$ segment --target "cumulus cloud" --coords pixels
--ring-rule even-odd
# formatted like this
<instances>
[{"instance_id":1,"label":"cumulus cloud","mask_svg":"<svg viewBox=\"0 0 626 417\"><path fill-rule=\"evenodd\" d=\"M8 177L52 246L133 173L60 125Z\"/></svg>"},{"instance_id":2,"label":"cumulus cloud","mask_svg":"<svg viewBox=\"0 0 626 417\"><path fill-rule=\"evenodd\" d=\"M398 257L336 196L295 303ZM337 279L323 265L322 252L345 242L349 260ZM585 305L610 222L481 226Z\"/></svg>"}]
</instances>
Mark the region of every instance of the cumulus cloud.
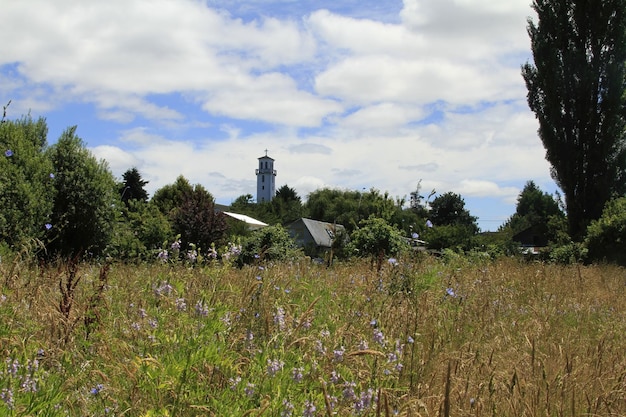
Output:
<instances>
[{"instance_id":1,"label":"cumulus cloud","mask_svg":"<svg viewBox=\"0 0 626 417\"><path fill-rule=\"evenodd\" d=\"M277 183L294 187L302 197L322 186L353 189L376 188L397 196L410 193L420 179L424 188L460 192L472 203L489 197L490 213L496 200L503 210L513 211L514 197L528 179L550 185L548 164L536 132L537 122L527 107L520 65L531 58L525 20L532 12L527 0L409 0L389 2L361 0L301 2L290 0L246 1L198 0L116 0L101 2L31 0L4 4L0 16L0 37L6 40L0 60L0 95L14 99L11 111L67 117L66 126L77 124L72 108L84 106L80 133L92 145L96 156L106 159L117 177L134 165L140 170L151 192L174 181L180 175L205 186L224 203L256 190L255 163L265 148L276 161Z\"/></svg>"}]
</instances>

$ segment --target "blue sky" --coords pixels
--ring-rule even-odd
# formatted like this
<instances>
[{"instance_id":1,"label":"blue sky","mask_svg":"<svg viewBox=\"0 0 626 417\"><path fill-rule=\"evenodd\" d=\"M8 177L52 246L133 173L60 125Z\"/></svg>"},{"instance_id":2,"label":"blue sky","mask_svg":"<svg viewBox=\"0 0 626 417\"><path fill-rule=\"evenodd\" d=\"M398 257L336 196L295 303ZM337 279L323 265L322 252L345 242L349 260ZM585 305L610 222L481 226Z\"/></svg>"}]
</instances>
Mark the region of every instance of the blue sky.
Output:
<instances>
[{"instance_id":1,"label":"blue sky","mask_svg":"<svg viewBox=\"0 0 626 417\"><path fill-rule=\"evenodd\" d=\"M519 69L531 56L525 21L532 13L529 0L341 0L337 1L255 0L113 0L105 2L30 0L4 3L0 17L0 100L10 103L9 118L28 113L48 119L50 144L54 142L66 127L78 125L77 133L97 158L105 159L118 179L129 168L136 167L148 183L150 193L184 175L190 182L204 185L220 203L228 204L240 195L256 193L256 160L268 149L278 171L277 186L289 185L303 197L322 186L356 190L375 188L396 197L408 196L420 180L426 194L433 188L440 194L450 191L460 194L483 230L496 230L515 210L515 200L526 182L532 180L547 193L556 192L537 132L537 122L526 104L526 91Z\"/></svg>"}]
</instances>

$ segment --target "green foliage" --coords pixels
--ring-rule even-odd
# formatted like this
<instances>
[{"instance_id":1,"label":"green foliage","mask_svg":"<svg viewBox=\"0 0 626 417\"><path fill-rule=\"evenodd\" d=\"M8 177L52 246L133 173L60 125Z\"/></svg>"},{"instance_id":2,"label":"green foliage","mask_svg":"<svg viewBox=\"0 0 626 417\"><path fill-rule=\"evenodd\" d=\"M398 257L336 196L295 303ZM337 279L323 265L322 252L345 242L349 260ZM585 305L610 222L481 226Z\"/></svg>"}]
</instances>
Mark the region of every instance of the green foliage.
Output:
<instances>
[{"instance_id":1,"label":"green foliage","mask_svg":"<svg viewBox=\"0 0 626 417\"><path fill-rule=\"evenodd\" d=\"M386 257L397 255L401 250L407 249L408 244L397 229L381 218L370 217L372 218L361 222L361 227L352 233L349 245L352 249L352 252L362 257L370 257L373 263L377 264L377 270L380 270Z\"/></svg>"},{"instance_id":2,"label":"green foliage","mask_svg":"<svg viewBox=\"0 0 626 417\"><path fill-rule=\"evenodd\" d=\"M173 232L168 218L160 212L154 204L142 202L141 200L129 200L126 207L122 208L122 213L117 223L109 254L118 260L155 260L155 251L160 248L163 242L172 238Z\"/></svg>"},{"instance_id":3,"label":"green foliage","mask_svg":"<svg viewBox=\"0 0 626 417\"><path fill-rule=\"evenodd\" d=\"M26 243L29 239L44 239L46 232L45 225L51 222L51 214L55 191L55 173L51 161L43 154L46 146L47 128L45 120L41 118L35 121L29 116L15 121L5 120L0 124L0 208L0 241L4 241L8 245L15 248Z\"/></svg>"},{"instance_id":4,"label":"green foliage","mask_svg":"<svg viewBox=\"0 0 626 417\"><path fill-rule=\"evenodd\" d=\"M275 197L271 200L272 211L280 220L281 225L287 225L298 219L303 217L303 208L300 196L297 195L296 190L285 185L277 189Z\"/></svg>"},{"instance_id":5,"label":"green foliage","mask_svg":"<svg viewBox=\"0 0 626 417\"><path fill-rule=\"evenodd\" d=\"M588 250L589 259L593 261L605 261L614 262L626 267L626 196L609 201L606 205L601 216L598 220L592 222L588 229L585 244Z\"/></svg>"},{"instance_id":6,"label":"green foliage","mask_svg":"<svg viewBox=\"0 0 626 417\"><path fill-rule=\"evenodd\" d=\"M474 246L473 241L476 232L475 228L469 225L457 224L448 224L444 225L435 226L426 230L423 235L423 239L427 242L427 247L431 249L440 250L448 248L458 250L468 250Z\"/></svg>"},{"instance_id":7,"label":"green foliage","mask_svg":"<svg viewBox=\"0 0 626 417\"><path fill-rule=\"evenodd\" d=\"M469 211L465 208L465 202L459 194L448 192L435 198L430 205L429 217L432 223L436 226L441 226L450 225L461 226L472 234L476 234L479 230L476 222L477 218L470 215Z\"/></svg>"},{"instance_id":8,"label":"green foliage","mask_svg":"<svg viewBox=\"0 0 626 417\"><path fill-rule=\"evenodd\" d=\"M114 178L104 161L97 161L85 147L82 140L75 133L76 127L68 129L62 134L57 143L47 150L47 155L52 162L55 177L54 184L56 191L51 219L52 228L50 232L51 238L47 248L50 254L68 257L89 253L95 255L101 254L110 242L114 224L120 203Z\"/></svg>"},{"instance_id":9,"label":"green foliage","mask_svg":"<svg viewBox=\"0 0 626 417\"><path fill-rule=\"evenodd\" d=\"M409 210L403 210L403 201L399 199L395 200L386 192L381 194L378 190L372 188L369 192L363 192L325 188L317 190L310 194L304 208L308 217L316 220L343 225L349 233L357 229L360 221L374 216L382 219L408 232L409 228L417 222L417 216Z\"/></svg>"},{"instance_id":10,"label":"green foliage","mask_svg":"<svg viewBox=\"0 0 626 417\"><path fill-rule=\"evenodd\" d=\"M167 185L157 190L152 197L151 201L164 215L169 216L172 212L174 210L182 205L186 195L191 194L193 190L193 188L187 179L180 175L176 180L174 184Z\"/></svg>"},{"instance_id":11,"label":"green foliage","mask_svg":"<svg viewBox=\"0 0 626 417\"><path fill-rule=\"evenodd\" d=\"M241 252L236 260L236 264L240 266L263 261L277 261L295 259L301 256L301 252L296 246L286 229L279 225L265 227L253 232L251 235L243 239Z\"/></svg>"},{"instance_id":12,"label":"green foliage","mask_svg":"<svg viewBox=\"0 0 626 417\"><path fill-rule=\"evenodd\" d=\"M136 200L144 202L148 202L148 194L144 188L149 182L142 179L141 175L137 169L138 168L133 168L126 171L123 175L123 182L120 186L120 196L122 201L126 203L130 200Z\"/></svg>"},{"instance_id":13,"label":"green foliage","mask_svg":"<svg viewBox=\"0 0 626 417\"><path fill-rule=\"evenodd\" d=\"M539 121L539 135L546 150L546 158L552 166L552 176L564 193L570 235L576 242L583 239L588 223L600 217L605 204L614 194L623 196L626 189L626 130L624 82L626 75L626 0L585 1L535 0L532 5L538 17L537 24L529 19L528 26L534 64L526 63L521 70L528 90L528 105Z\"/></svg>"},{"instance_id":14,"label":"green foliage","mask_svg":"<svg viewBox=\"0 0 626 417\"><path fill-rule=\"evenodd\" d=\"M559 264L564 265L580 263L585 261L588 255L588 251L581 242L572 242L567 244L552 248L548 255L550 261Z\"/></svg>"},{"instance_id":15,"label":"green foliage","mask_svg":"<svg viewBox=\"0 0 626 417\"><path fill-rule=\"evenodd\" d=\"M215 212L214 200L212 195L202 186L198 184L193 187L192 191L183 194L181 205L170 211L170 217L172 221L172 227L175 233L180 235L182 242L184 248L192 244L203 250L207 250L212 244L221 245L225 235L226 229L226 222L224 213Z\"/></svg>"}]
</instances>

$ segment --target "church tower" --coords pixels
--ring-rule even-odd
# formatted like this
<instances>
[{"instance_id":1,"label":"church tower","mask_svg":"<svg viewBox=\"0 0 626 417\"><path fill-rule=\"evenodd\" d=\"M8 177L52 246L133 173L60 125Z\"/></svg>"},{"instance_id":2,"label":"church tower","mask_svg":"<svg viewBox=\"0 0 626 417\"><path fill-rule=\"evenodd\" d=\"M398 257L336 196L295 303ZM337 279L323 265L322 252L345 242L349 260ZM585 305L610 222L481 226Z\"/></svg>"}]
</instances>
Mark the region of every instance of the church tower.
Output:
<instances>
[{"instance_id":1,"label":"church tower","mask_svg":"<svg viewBox=\"0 0 626 417\"><path fill-rule=\"evenodd\" d=\"M257 182L257 203L267 202L271 201L275 194L275 179L277 172L273 167L274 159L273 159L267 155L268 150L265 150L265 156L259 157L259 166L256 170Z\"/></svg>"}]
</instances>

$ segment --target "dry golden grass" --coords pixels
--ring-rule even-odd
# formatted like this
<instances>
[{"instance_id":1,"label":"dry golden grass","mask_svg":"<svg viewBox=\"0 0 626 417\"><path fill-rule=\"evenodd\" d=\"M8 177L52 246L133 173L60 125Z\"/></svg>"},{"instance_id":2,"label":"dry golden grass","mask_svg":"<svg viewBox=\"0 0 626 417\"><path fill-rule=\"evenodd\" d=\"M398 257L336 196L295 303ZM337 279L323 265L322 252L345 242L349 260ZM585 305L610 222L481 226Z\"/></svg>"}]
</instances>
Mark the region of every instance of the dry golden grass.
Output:
<instances>
[{"instance_id":1,"label":"dry golden grass","mask_svg":"<svg viewBox=\"0 0 626 417\"><path fill-rule=\"evenodd\" d=\"M254 378L265 359L277 355L305 366L307 388L300 391L317 400L317 415L352 415L356 410L346 402L333 405L330 397L342 390L329 382L328 375L337 368L360 389L372 388L378 401L360 415L445 416L626 416L626 271L612 266L560 266L504 259L491 263L462 261L452 265L428 259L401 260L399 266L386 265L379 275L366 262L339 264L329 269L304 262L238 269L218 266L198 268L114 264L104 275L97 265L78 265L69 311L61 305L70 274L63 268L20 268L19 273L8 276L8 265L1 265L4 299L0 304L0 355L2 360L36 348L45 350L49 373L64 365L61 406L71 415L79 415L95 407L80 391L97 380L105 384L119 415L143 415L157 403L167 410L186 410L182 415L221 415L211 404L211 398L228 398L229 377ZM217 341L227 347L224 364L202 361L202 369L194 370L195 386L207 388L206 403L182 405L181 395L162 381L163 389L145 390L146 374L167 366L148 342L139 343L140 333L129 330L140 308L159 320L159 349L186 342L176 331L183 326L174 313L176 298L185 296L190 311L197 299L230 315L228 331L216 333ZM255 408L243 401L232 415L281 415L270 391L261 393ZM390 374L387 357L401 346L401 371ZM164 283L170 284L177 297L153 297L155 288ZM323 330L328 334L325 353L316 350ZM377 344L371 337L375 329L384 334L384 343ZM333 360L333 349L345 348L341 363ZM284 310L284 323L275 321L277 307ZM246 341L249 333L254 333L254 342ZM264 348L264 356L259 360L258 348ZM291 389L286 376L283 390Z\"/></svg>"}]
</instances>

